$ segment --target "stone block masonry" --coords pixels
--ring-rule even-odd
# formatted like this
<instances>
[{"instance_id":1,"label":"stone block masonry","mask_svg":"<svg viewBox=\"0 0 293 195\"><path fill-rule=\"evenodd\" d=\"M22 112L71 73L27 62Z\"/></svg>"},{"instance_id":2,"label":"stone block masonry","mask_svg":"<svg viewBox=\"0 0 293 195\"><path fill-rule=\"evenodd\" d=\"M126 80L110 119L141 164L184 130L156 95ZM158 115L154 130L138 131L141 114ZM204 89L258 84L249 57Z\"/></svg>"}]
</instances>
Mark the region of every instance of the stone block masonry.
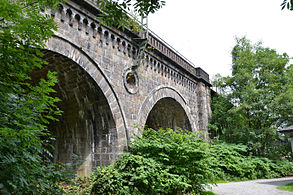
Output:
<instances>
[{"instance_id":1,"label":"stone block masonry","mask_svg":"<svg viewBox=\"0 0 293 195\"><path fill-rule=\"evenodd\" d=\"M78 156L84 161L78 170L78 175L86 175L97 166L106 165L114 161L117 156L127 149L127 143L134 134L139 134L138 127L148 126L154 128L174 128L178 127L192 131L201 131L207 133L207 127L211 111L210 106L211 92L208 74L200 68L196 68L186 59L153 33L149 34L149 46L157 49L151 49L146 52L145 56L136 72L129 71L136 61L138 46L134 40L140 36L126 29L125 31L101 25L97 18L99 11L91 1L83 1L71 0L61 6L60 10L47 10L43 13L52 16L59 27L54 36L46 44L44 59L48 61L49 65L41 70L34 73L35 80L43 76L49 70L58 72L59 83L56 87L56 95L62 99L59 106L64 112L59 122L51 124L50 128L56 137L54 159L55 161L72 162L73 153Z\"/></svg>"}]
</instances>

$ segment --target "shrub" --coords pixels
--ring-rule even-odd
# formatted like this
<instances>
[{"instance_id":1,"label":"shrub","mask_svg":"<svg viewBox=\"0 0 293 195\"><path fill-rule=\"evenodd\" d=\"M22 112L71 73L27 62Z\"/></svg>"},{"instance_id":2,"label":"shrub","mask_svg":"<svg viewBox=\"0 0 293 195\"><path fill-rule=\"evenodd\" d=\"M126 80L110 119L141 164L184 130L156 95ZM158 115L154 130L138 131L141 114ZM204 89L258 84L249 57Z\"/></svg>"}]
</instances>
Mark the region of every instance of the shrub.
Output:
<instances>
[{"instance_id":1,"label":"shrub","mask_svg":"<svg viewBox=\"0 0 293 195\"><path fill-rule=\"evenodd\" d=\"M211 166L214 171L215 177L219 180L237 180L250 179L269 178L285 176L293 172L293 163L286 160L271 160L267 158L258 157L252 156L248 153L247 146L239 144L238 145L234 144L220 143L213 143L210 148L211 154Z\"/></svg>"},{"instance_id":2,"label":"shrub","mask_svg":"<svg viewBox=\"0 0 293 195\"><path fill-rule=\"evenodd\" d=\"M126 153L120 158L116 160L115 164L104 168L97 168L97 178L92 187L92 194L110 194L114 192L118 194L168 194L186 192L200 193L204 188L203 184L207 184L212 178L209 162L208 143L201 138L198 134L180 130L174 131L171 129L164 130L164 129L155 130L151 129L145 129L141 137L136 136L134 142L130 143L130 153Z\"/></svg>"},{"instance_id":3,"label":"shrub","mask_svg":"<svg viewBox=\"0 0 293 195\"><path fill-rule=\"evenodd\" d=\"M242 180L249 179L268 178L284 176L293 171L293 163L286 160L282 160L274 161L267 158L263 158L251 156L248 151L247 146L241 145L214 142L210 144L201 138L200 134L192 132L188 132L180 130L165 129L152 130L154 129L145 129L141 137L135 136L134 141L129 144L130 148L129 153L125 153L112 165L102 168L98 167L95 179L91 189L91 194L180 194L184 193L195 194L201 194L207 184L212 183L216 180Z\"/></svg>"},{"instance_id":4,"label":"shrub","mask_svg":"<svg viewBox=\"0 0 293 195\"><path fill-rule=\"evenodd\" d=\"M152 130L154 129L145 129L141 137L136 137L135 141L130 144L130 152L134 154L143 156L147 158L152 158L161 165L161 167L168 171L170 173L178 175L183 178L185 183L190 187L183 189L183 191L192 191L199 192L203 190L203 184L207 184L211 179L213 177L212 172L210 169L209 160L208 143L202 139L199 133L180 130L180 129L175 131L171 129L163 130L165 129Z\"/></svg>"},{"instance_id":5,"label":"shrub","mask_svg":"<svg viewBox=\"0 0 293 195\"><path fill-rule=\"evenodd\" d=\"M63 194L74 195L78 195L89 194L91 189L91 186L95 178L95 175L91 174L91 175L84 177L77 177L71 180L72 181L59 182L59 187L63 190Z\"/></svg>"},{"instance_id":6,"label":"shrub","mask_svg":"<svg viewBox=\"0 0 293 195\"><path fill-rule=\"evenodd\" d=\"M97 167L97 175L92 187L91 194L126 194L169 194L173 192L179 191L189 186L184 182L183 183L183 178L179 176L174 174L170 174L167 170L162 169L162 168L157 162L150 158L145 158L141 156L135 155L129 153L125 153L122 157L116 160L115 164L103 168Z\"/></svg>"}]
</instances>

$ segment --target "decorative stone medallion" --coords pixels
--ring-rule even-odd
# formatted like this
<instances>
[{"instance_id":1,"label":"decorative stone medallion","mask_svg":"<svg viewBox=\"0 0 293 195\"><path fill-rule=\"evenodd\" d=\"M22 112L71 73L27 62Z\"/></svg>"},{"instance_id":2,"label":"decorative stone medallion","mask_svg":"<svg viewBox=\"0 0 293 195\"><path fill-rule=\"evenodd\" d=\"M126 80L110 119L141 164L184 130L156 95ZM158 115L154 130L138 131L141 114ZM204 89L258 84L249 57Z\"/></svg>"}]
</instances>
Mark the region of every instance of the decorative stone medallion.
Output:
<instances>
[{"instance_id":1,"label":"decorative stone medallion","mask_svg":"<svg viewBox=\"0 0 293 195\"><path fill-rule=\"evenodd\" d=\"M135 94L137 93L139 88L138 89L139 85L139 81L137 73L130 68L126 69L126 70L123 75L123 79L124 85L128 93L129 92L131 94Z\"/></svg>"}]
</instances>

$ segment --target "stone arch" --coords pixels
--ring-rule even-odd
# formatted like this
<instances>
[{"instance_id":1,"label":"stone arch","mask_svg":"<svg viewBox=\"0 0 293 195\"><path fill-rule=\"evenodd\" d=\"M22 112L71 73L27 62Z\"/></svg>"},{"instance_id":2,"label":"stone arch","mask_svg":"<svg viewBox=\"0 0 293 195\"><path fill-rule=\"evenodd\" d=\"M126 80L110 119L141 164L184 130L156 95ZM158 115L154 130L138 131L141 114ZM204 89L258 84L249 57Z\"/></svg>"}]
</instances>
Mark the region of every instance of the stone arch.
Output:
<instances>
[{"instance_id":1,"label":"stone arch","mask_svg":"<svg viewBox=\"0 0 293 195\"><path fill-rule=\"evenodd\" d=\"M105 117L109 118L108 127L112 132L114 136L113 140L108 143L116 142L115 147L114 156L105 155L97 158L103 158L105 159L96 160L89 166L87 166L91 169L98 165L105 165L100 161L108 162L110 163L112 161L119 155L124 151L127 150L127 146L128 134L124 115L119 102L117 96L108 79L99 68L97 64L84 52L79 48L68 41L62 38L55 36L53 36L47 43L46 51L55 53L61 56L60 59L67 59L71 60L75 64L79 65L78 68L84 70L87 74L93 81L93 83L86 86L84 86L88 89L92 91L85 98L93 100L97 99L97 94L101 94L105 100L100 100L105 102L106 107L99 110L110 110L110 117L105 114ZM99 112L98 108L93 110L91 116L95 116L96 112ZM100 90L91 90L95 87L92 85L96 85ZM84 175L92 170L87 170L80 175ZM106 135L100 135L107 139L112 139ZM102 146L97 150L105 150ZM109 146L107 150L113 150ZM101 125L105 124L103 122L97 125ZM90 148L94 151L96 149ZM101 144L105 145L104 143Z\"/></svg>"},{"instance_id":2,"label":"stone arch","mask_svg":"<svg viewBox=\"0 0 293 195\"><path fill-rule=\"evenodd\" d=\"M184 112L186 117L190 124L190 130L194 131L195 127L194 120L192 120L190 108L188 107L187 102L183 96L175 89L171 87L165 86L159 86L151 92L149 96L146 97L139 111L138 120L138 124L141 128L142 127L146 124L148 117L151 112L160 101L164 101L166 100L170 102L170 101L175 103L176 102L181 107Z\"/></svg>"}]
</instances>

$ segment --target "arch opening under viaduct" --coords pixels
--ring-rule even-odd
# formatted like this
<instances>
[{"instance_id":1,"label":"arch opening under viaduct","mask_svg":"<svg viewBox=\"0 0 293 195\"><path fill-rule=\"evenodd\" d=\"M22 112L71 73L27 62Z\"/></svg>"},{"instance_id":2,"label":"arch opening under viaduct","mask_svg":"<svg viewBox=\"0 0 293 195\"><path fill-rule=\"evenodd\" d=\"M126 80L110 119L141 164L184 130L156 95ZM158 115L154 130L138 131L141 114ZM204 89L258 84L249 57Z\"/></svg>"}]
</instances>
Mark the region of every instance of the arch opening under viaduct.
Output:
<instances>
[{"instance_id":1,"label":"arch opening under viaduct","mask_svg":"<svg viewBox=\"0 0 293 195\"><path fill-rule=\"evenodd\" d=\"M56 140L52 143L54 147L53 156L53 161L70 162L74 162L74 155L83 163L76 170L78 175L86 175L98 166L107 165L113 162L123 151L127 150L128 133L125 123L125 119L117 97L108 80L96 64L80 49L67 41L55 36L49 40L47 49L43 50L44 55L43 59L49 63L41 69L33 72L32 77L33 81L37 81L41 78L45 78L48 71L53 71L57 72L58 83L53 87L56 91L55 96L62 100L56 104L64 113L59 117L59 121L50 123L49 128Z\"/></svg>"},{"instance_id":2,"label":"arch opening under viaduct","mask_svg":"<svg viewBox=\"0 0 293 195\"><path fill-rule=\"evenodd\" d=\"M169 97L167 97L159 100L154 106L148 115L145 126L153 129L164 128L162 129L170 128L176 130L174 129L180 128L184 130L188 130L191 131L191 125L189 120L184 110L180 104L174 99Z\"/></svg>"},{"instance_id":3,"label":"arch opening under viaduct","mask_svg":"<svg viewBox=\"0 0 293 195\"><path fill-rule=\"evenodd\" d=\"M60 54L49 51L44 51L44 59L49 63L40 70L34 72L33 80L38 80L38 77L45 77L48 71L52 71L57 72L58 83L54 87L55 91L54 95L62 100L57 103L58 108L63 111L62 115L58 117L59 121L51 122L49 128L52 134L56 138L52 144L54 148L52 161L56 162L60 161L65 163L72 162L76 160L81 160L81 164L77 169L77 175L86 175L91 172L93 168L103 165L107 165L114 161L119 152L118 143L118 134L115 121L109 104L102 90L88 73L72 60Z\"/></svg>"},{"instance_id":4,"label":"arch opening under viaduct","mask_svg":"<svg viewBox=\"0 0 293 195\"><path fill-rule=\"evenodd\" d=\"M77 175L88 175L95 167L112 163L122 151L119 147L119 143L123 138L118 130L114 115L108 99L102 89L88 72L88 71L71 59L59 53L49 50L44 50L44 58L49 64L33 73L33 80L46 77L47 71L53 71L57 72L58 82L55 87L56 94L62 101L58 103L58 107L64 112L57 122L51 123L49 127L56 139L53 144L55 148L54 153L54 162L73 162L73 156L76 155L82 160L82 165L77 168ZM141 120L142 124L152 128L171 128L175 129L179 127L183 129L191 130L191 126L189 118L187 114L188 108L185 100L175 89L168 87L158 87L146 98L141 110L141 115L145 115L145 120Z\"/></svg>"},{"instance_id":5,"label":"arch opening under viaduct","mask_svg":"<svg viewBox=\"0 0 293 195\"><path fill-rule=\"evenodd\" d=\"M194 121L191 117L190 110L185 99L183 97L177 90L171 87L167 86L159 86L152 91L145 99L139 111L138 120L138 124L144 126L155 129L158 128L170 128L174 129L179 128L192 131L195 127L195 124L191 122Z\"/></svg>"}]
</instances>

